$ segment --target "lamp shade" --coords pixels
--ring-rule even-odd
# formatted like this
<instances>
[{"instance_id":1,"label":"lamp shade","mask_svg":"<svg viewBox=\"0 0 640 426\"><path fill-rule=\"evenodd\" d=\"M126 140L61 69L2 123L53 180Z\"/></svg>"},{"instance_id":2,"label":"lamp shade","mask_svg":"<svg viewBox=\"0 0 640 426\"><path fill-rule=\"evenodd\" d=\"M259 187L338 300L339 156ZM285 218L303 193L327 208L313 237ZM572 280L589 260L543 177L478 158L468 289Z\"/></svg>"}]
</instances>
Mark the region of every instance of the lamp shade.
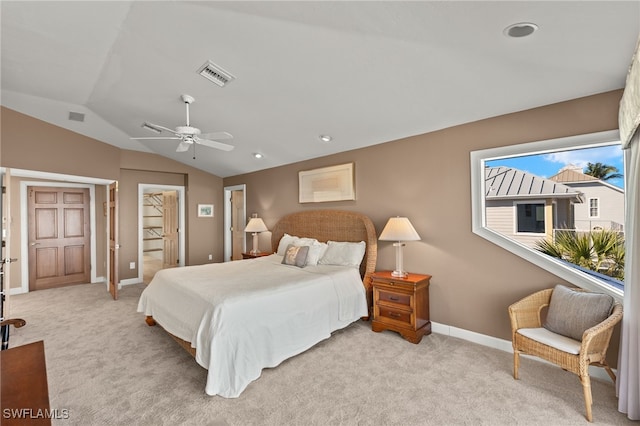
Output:
<instances>
[{"instance_id":1,"label":"lamp shade","mask_svg":"<svg viewBox=\"0 0 640 426\"><path fill-rule=\"evenodd\" d=\"M411 241L420 240L420 237L407 217L391 217L388 221L380 235L379 240L386 241Z\"/></svg>"},{"instance_id":2,"label":"lamp shade","mask_svg":"<svg viewBox=\"0 0 640 426\"><path fill-rule=\"evenodd\" d=\"M253 217L255 218L251 218L245 229L245 232L250 232L254 233L263 232L268 230L266 226L261 218Z\"/></svg>"}]
</instances>

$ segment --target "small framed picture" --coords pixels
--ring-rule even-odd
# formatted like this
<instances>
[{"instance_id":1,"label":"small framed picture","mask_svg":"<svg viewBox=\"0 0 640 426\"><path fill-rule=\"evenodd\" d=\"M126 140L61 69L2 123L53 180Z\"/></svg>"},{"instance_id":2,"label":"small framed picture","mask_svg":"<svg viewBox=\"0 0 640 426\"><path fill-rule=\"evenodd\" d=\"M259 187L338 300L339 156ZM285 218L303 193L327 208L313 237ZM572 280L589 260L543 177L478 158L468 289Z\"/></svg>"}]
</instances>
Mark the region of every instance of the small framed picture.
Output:
<instances>
[{"instance_id":1,"label":"small framed picture","mask_svg":"<svg viewBox=\"0 0 640 426\"><path fill-rule=\"evenodd\" d=\"M212 204L198 204L198 217L214 217L214 205Z\"/></svg>"}]
</instances>

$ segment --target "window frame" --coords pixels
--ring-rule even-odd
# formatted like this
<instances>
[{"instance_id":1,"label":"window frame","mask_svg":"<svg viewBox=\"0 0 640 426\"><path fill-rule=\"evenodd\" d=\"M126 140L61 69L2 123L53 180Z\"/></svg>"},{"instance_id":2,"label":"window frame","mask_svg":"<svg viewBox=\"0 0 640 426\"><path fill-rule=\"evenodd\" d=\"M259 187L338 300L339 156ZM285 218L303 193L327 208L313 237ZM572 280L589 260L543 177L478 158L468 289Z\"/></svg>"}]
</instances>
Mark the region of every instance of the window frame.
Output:
<instances>
[{"instance_id":1,"label":"window frame","mask_svg":"<svg viewBox=\"0 0 640 426\"><path fill-rule=\"evenodd\" d=\"M521 205L542 205L543 211L543 230L545 226L544 215L544 209L546 205L545 200L531 199L533 200L519 201L515 201L514 204L515 211L514 214L514 235L539 236L543 237L547 234L545 232L519 231L519 222L518 207Z\"/></svg>"},{"instance_id":2,"label":"window frame","mask_svg":"<svg viewBox=\"0 0 640 426\"><path fill-rule=\"evenodd\" d=\"M591 219L596 219L600 217L600 208L599 197L592 197L588 198L588 218ZM591 204L592 200L596 200L596 205L595 207L596 211L596 215L592 215L592 208L593 208Z\"/></svg>"},{"instance_id":3,"label":"window frame","mask_svg":"<svg viewBox=\"0 0 640 426\"><path fill-rule=\"evenodd\" d=\"M623 299L623 291L605 283L591 275L566 265L562 261L530 248L521 243L487 227L487 222L485 200L485 167L487 161L520 156L542 154L554 152L620 144L620 137L618 129L600 132L573 136L478 150L470 151L472 232L487 240L552 273L565 281L585 289L609 294L619 300Z\"/></svg>"}]
</instances>

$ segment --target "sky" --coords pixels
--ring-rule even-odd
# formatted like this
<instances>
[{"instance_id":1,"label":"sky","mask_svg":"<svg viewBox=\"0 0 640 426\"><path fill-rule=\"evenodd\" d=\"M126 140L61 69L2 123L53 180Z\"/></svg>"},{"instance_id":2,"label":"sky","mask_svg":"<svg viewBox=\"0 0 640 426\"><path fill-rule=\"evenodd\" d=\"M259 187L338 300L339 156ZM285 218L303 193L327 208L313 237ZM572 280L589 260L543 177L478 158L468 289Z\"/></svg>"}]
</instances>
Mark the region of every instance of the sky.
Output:
<instances>
[{"instance_id":1,"label":"sky","mask_svg":"<svg viewBox=\"0 0 640 426\"><path fill-rule=\"evenodd\" d=\"M490 167L503 166L511 167L534 174L540 177L548 178L556 174L565 166L571 164L581 167L583 171L589 162L594 163L598 162L616 167L619 174L624 174L624 166L623 153L620 144L591 148L560 151L551 153L513 157L496 160L486 161L486 165ZM623 179L611 179L606 182L622 188L624 187Z\"/></svg>"}]
</instances>

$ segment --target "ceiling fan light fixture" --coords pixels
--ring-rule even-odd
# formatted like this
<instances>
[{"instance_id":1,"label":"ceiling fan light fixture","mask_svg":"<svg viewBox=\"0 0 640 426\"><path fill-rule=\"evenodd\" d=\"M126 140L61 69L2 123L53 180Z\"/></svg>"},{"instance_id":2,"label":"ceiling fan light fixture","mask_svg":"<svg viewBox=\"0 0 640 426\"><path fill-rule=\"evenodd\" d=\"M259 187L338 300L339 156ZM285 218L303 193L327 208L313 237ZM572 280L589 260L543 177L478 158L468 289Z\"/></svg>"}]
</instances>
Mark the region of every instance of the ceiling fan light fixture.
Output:
<instances>
[{"instance_id":1,"label":"ceiling fan light fixture","mask_svg":"<svg viewBox=\"0 0 640 426\"><path fill-rule=\"evenodd\" d=\"M503 34L508 37L513 38L521 38L526 37L532 34L539 29L536 24L528 22L521 22L510 25L503 30Z\"/></svg>"}]
</instances>

